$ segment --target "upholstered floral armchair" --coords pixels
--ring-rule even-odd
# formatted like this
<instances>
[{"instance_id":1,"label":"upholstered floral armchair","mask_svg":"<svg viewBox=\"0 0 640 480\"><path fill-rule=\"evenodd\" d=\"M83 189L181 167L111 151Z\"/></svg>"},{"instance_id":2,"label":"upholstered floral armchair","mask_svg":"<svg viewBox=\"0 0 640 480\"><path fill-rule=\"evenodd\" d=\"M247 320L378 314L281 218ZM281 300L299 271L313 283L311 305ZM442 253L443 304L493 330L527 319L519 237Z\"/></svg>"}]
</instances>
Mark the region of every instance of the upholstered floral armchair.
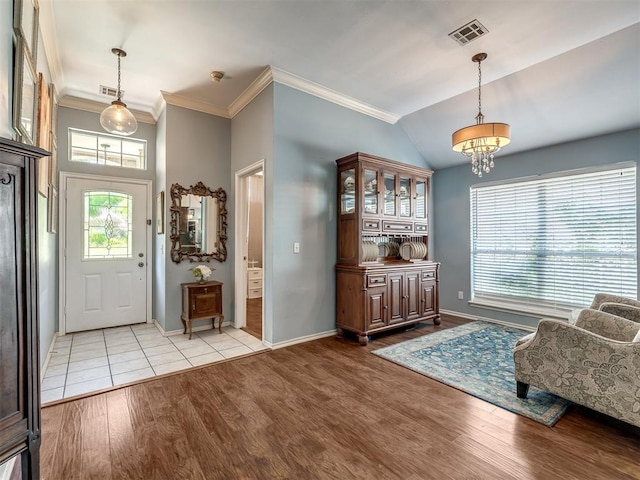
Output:
<instances>
[{"instance_id":1,"label":"upholstered floral armchair","mask_svg":"<svg viewBox=\"0 0 640 480\"><path fill-rule=\"evenodd\" d=\"M612 294L604 293L599 293L595 295L589 309L598 310L625 318L636 322L640 322L640 301L633 299ZM577 309L570 312L568 318L569 324L575 324L579 314L584 309Z\"/></svg>"},{"instance_id":2,"label":"upholstered floral armchair","mask_svg":"<svg viewBox=\"0 0 640 480\"><path fill-rule=\"evenodd\" d=\"M626 318L636 322L640 322L640 301L633 299L616 295L604 293L598 293L595 296L590 308Z\"/></svg>"},{"instance_id":3,"label":"upholstered floral armchair","mask_svg":"<svg viewBox=\"0 0 640 480\"><path fill-rule=\"evenodd\" d=\"M515 374L518 398L526 398L529 386L532 385L571 401L640 427L640 324L599 310L585 309L579 313L574 325L561 321L546 319L540 320L536 332L521 339L514 350Z\"/></svg>"}]
</instances>

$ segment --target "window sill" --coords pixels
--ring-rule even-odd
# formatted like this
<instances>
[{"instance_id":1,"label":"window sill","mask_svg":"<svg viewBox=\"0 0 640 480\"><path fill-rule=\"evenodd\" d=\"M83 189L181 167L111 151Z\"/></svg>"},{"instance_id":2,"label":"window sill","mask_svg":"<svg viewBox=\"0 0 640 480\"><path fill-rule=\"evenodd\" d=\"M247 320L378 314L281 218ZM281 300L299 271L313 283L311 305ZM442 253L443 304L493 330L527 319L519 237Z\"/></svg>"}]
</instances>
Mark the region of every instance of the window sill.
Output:
<instances>
[{"instance_id":1,"label":"window sill","mask_svg":"<svg viewBox=\"0 0 640 480\"><path fill-rule=\"evenodd\" d=\"M567 320L570 312L575 308L561 308L555 309L514 302L510 302L502 300L491 300L478 298L467 302L470 306L487 309L505 312L539 318L549 318L563 320Z\"/></svg>"}]
</instances>

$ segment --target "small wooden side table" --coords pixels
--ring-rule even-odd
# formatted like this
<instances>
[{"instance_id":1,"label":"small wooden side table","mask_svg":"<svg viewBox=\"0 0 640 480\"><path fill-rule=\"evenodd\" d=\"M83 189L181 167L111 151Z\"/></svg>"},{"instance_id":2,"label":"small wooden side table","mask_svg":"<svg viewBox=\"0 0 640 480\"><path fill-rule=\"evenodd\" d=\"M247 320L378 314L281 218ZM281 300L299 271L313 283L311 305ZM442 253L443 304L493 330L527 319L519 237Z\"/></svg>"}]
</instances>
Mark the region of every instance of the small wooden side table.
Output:
<instances>
[{"instance_id":1,"label":"small wooden side table","mask_svg":"<svg viewBox=\"0 0 640 480\"><path fill-rule=\"evenodd\" d=\"M224 318L222 311L222 282L214 281L182 283L182 311L181 318L184 328L183 334L187 332L187 326L189 331L189 339L192 339L192 321L210 318L212 319L212 328L215 329L215 318L219 317L219 330L222 334L222 325Z\"/></svg>"}]
</instances>

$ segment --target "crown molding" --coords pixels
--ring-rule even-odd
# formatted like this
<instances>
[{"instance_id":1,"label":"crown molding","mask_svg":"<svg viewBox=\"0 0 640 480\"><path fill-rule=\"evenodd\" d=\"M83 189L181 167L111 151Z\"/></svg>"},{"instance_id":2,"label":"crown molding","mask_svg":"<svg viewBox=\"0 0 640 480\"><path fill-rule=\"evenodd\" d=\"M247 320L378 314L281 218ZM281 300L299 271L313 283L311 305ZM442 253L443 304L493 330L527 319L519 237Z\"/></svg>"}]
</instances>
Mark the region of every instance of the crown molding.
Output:
<instances>
[{"instance_id":1,"label":"crown molding","mask_svg":"<svg viewBox=\"0 0 640 480\"><path fill-rule=\"evenodd\" d=\"M344 107L386 122L394 125L402 116L394 114L365 103L353 98L291 73L271 66L273 81L277 82Z\"/></svg>"},{"instance_id":2,"label":"crown molding","mask_svg":"<svg viewBox=\"0 0 640 480\"><path fill-rule=\"evenodd\" d=\"M169 105L177 106L226 118L231 118L227 109L219 106L199 101L177 94L161 91L162 99Z\"/></svg>"},{"instance_id":3,"label":"crown molding","mask_svg":"<svg viewBox=\"0 0 640 480\"><path fill-rule=\"evenodd\" d=\"M273 82L273 73L272 75L273 68L269 65L231 104L227 109L231 119L234 117L269 85Z\"/></svg>"},{"instance_id":4,"label":"crown molding","mask_svg":"<svg viewBox=\"0 0 640 480\"><path fill-rule=\"evenodd\" d=\"M67 95L59 99L59 106L71 108L100 114L108 105L91 100L84 99ZM138 122L152 124L156 124L156 119L151 113L129 109L133 114Z\"/></svg>"},{"instance_id":5,"label":"crown molding","mask_svg":"<svg viewBox=\"0 0 640 480\"><path fill-rule=\"evenodd\" d=\"M231 119L235 116L272 82L276 82L290 87L333 103L391 124L397 123L401 116L380 109L306 79L273 66L268 66L260 75L229 107L228 112Z\"/></svg>"},{"instance_id":6,"label":"crown molding","mask_svg":"<svg viewBox=\"0 0 640 480\"><path fill-rule=\"evenodd\" d=\"M59 92L64 88L64 77L57 41L55 25L55 18L52 4L52 0L40 0L39 5L39 27L51 80Z\"/></svg>"},{"instance_id":7,"label":"crown molding","mask_svg":"<svg viewBox=\"0 0 640 480\"><path fill-rule=\"evenodd\" d=\"M167 103L164 98L162 94L158 96L152 108L152 114L154 118L159 119L162 113L166 108Z\"/></svg>"}]
</instances>

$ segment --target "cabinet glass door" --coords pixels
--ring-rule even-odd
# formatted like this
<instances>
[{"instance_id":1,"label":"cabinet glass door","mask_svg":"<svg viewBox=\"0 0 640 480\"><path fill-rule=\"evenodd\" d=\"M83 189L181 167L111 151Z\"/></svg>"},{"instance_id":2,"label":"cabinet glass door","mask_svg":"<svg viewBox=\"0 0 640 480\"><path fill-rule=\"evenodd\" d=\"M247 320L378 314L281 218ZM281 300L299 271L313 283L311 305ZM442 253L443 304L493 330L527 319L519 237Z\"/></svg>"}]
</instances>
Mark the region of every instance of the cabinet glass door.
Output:
<instances>
[{"instance_id":1,"label":"cabinet glass door","mask_svg":"<svg viewBox=\"0 0 640 480\"><path fill-rule=\"evenodd\" d=\"M355 175L355 169L348 169L341 172L340 184L341 192L341 214L353 214L355 211L355 193L356 188Z\"/></svg>"},{"instance_id":2,"label":"cabinet glass door","mask_svg":"<svg viewBox=\"0 0 640 480\"><path fill-rule=\"evenodd\" d=\"M405 177L400 177L400 189L399 193L400 203L400 217L411 217L411 178Z\"/></svg>"},{"instance_id":3,"label":"cabinet glass door","mask_svg":"<svg viewBox=\"0 0 640 480\"><path fill-rule=\"evenodd\" d=\"M384 215L396 216L396 175L389 173L384 173Z\"/></svg>"},{"instance_id":4,"label":"cabinet glass door","mask_svg":"<svg viewBox=\"0 0 640 480\"><path fill-rule=\"evenodd\" d=\"M426 182L427 181L417 179L415 188L416 190L415 218L423 219L427 218L426 212L427 212Z\"/></svg>"},{"instance_id":5,"label":"cabinet glass door","mask_svg":"<svg viewBox=\"0 0 640 480\"><path fill-rule=\"evenodd\" d=\"M373 170L364 168L364 214L378 214L378 200L377 177L377 170Z\"/></svg>"}]
</instances>

